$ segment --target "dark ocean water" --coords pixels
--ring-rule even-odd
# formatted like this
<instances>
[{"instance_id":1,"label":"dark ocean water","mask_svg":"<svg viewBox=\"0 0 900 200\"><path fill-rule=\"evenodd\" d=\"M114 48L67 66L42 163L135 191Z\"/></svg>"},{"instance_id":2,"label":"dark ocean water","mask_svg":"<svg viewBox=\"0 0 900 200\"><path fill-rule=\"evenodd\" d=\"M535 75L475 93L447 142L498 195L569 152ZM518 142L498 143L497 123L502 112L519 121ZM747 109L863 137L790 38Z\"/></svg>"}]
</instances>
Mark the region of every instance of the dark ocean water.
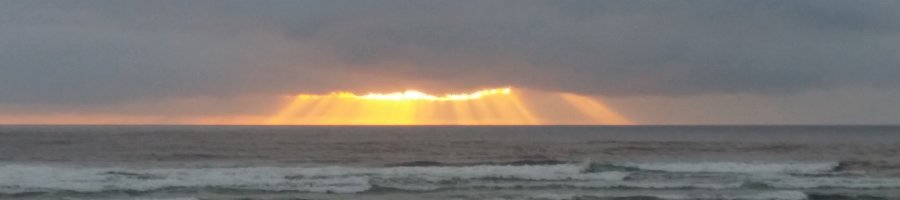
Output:
<instances>
[{"instance_id":1,"label":"dark ocean water","mask_svg":"<svg viewBox=\"0 0 900 200\"><path fill-rule=\"evenodd\" d=\"M892 126L647 126L625 127L583 126L494 126L330 127L192 126L0 126L0 199L368 199L717 199L740 200L822 199L900 199L900 127Z\"/></svg>"}]
</instances>

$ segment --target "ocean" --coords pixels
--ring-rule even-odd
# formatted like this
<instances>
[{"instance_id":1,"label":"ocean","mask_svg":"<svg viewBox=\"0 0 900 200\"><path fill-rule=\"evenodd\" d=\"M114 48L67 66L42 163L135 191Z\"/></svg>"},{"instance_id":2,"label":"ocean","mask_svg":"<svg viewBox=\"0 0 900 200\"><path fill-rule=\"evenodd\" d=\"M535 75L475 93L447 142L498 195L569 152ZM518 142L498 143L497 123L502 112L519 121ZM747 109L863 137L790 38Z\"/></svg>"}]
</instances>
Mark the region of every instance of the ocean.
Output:
<instances>
[{"instance_id":1,"label":"ocean","mask_svg":"<svg viewBox=\"0 0 900 200\"><path fill-rule=\"evenodd\" d=\"M767 200L900 199L900 127L896 126L0 126L0 199L101 199L146 200L265 199L534 199L699 200Z\"/></svg>"}]
</instances>

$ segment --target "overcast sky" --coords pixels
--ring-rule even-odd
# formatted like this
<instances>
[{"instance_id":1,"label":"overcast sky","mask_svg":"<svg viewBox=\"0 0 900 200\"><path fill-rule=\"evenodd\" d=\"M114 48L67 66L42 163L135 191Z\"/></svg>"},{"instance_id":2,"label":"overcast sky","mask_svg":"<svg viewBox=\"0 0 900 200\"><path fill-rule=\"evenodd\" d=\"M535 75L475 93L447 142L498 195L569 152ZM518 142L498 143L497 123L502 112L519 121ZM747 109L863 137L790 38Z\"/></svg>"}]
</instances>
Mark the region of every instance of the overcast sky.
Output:
<instances>
[{"instance_id":1,"label":"overcast sky","mask_svg":"<svg viewBox=\"0 0 900 200\"><path fill-rule=\"evenodd\" d=\"M0 0L0 112L23 114L55 112L161 112L162 102L204 98L208 102L184 113L238 113L269 112L266 106L233 108L222 102L265 102L264 98L300 93L319 93L338 90L361 91L389 91L413 88L436 92L460 91L495 86L511 86L547 91L570 92L607 99L625 114L645 123L733 123L900 124L900 0L815 0L803 1L781 0L604 1L598 0L569 1L485 0L431 1L427 0L319 1L135 0L83 1ZM152 108L121 109L138 103Z\"/></svg>"}]
</instances>

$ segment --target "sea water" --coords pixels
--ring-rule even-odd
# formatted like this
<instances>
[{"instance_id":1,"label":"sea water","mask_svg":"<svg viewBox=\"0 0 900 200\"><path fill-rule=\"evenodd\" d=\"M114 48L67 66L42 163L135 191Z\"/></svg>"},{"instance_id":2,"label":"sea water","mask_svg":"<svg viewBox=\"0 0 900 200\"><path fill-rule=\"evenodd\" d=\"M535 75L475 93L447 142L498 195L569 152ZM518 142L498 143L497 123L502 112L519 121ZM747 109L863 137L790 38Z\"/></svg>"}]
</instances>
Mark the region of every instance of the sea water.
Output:
<instances>
[{"instance_id":1,"label":"sea water","mask_svg":"<svg viewBox=\"0 0 900 200\"><path fill-rule=\"evenodd\" d=\"M831 199L900 199L900 127L888 126L342 126L0 126L0 199L73 199L181 200L210 199L638 199L770 200Z\"/></svg>"}]
</instances>

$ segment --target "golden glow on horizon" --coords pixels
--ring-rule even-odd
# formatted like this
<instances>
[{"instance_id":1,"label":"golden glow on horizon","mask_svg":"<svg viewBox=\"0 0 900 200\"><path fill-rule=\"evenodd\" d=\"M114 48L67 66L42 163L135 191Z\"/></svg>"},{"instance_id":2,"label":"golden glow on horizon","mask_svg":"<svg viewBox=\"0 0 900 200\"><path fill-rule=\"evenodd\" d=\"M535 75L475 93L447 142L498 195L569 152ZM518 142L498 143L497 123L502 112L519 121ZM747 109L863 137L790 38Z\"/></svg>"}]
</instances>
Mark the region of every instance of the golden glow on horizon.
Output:
<instances>
[{"instance_id":1,"label":"golden glow on horizon","mask_svg":"<svg viewBox=\"0 0 900 200\"><path fill-rule=\"evenodd\" d=\"M314 94L300 94L273 101L280 103L268 104L274 99L264 98L245 101L235 101L241 103L220 103L227 100L215 99L180 101L173 101L156 104L140 104L132 105L131 109L147 107L166 107L170 109L192 109L202 105L210 105L203 109L218 109L224 106L236 106L242 109L255 109L268 110L257 113L229 114L205 114L201 111L190 111L185 114L171 113L119 113L112 111L91 113L77 112L65 112L34 114L24 113L0 113L0 124L192 124L215 125L258 125L262 124L277 125L562 125L566 124L579 125L628 125L633 124L628 118L621 115L599 99L568 93L559 93L527 90L515 88L495 88L466 93L436 95L414 90L390 93L368 93L359 95L347 92L336 92L318 95Z\"/></svg>"},{"instance_id":2,"label":"golden glow on horizon","mask_svg":"<svg viewBox=\"0 0 900 200\"><path fill-rule=\"evenodd\" d=\"M571 105L575 106L579 111L596 121L602 122L608 124L632 124L631 120L628 120L619 114L612 111L609 107L590 98L569 93L564 93L559 95Z\"/></svg>"},{"instance_id":3,"label":"golden glow on horizon","mask_svg":"<svg viewBox=\"0 0 900 200\"><path fill-rule=\"evenodd\" d=\"M495 88L460 94L434 95L414 90L390 93L370 93L362 95L346 92L335 92L324 95L301 94L292 97L290 102L268 120L267 124L277 125L282 124L311 125L530 125L553 124L606 124L619 125L632 124L629 120L614 112L604 104L590 98L571 94L549 94L554 100L546 104L534 105L528 104L521 94L510 88ZM574 112L562 113L563 115L580 117L573 120L560 120L535 112L539 110L559 114L568 110L578 110ZM537 106L548 107L541 109L533 109Z\"/></svg>"},{"instance_id":4,"label":"golden glow on horizon","mask_svg":"<svg viewBox=\"0 0 900 200\"><path fill-rule=\"evenodd\" d=\"M437 96L431 95L415 90L408 90L404 92L386 93L388 94L376 93L371 93L360 96L350 93L339 93L339 96L344 97L379 100L419 100L442 101L455 101L479 99L486 96L495 95L507 95L511 93L511 88L498 88L496 89L488 89L466 94L449 94L442 96Z\"/></svg>"}]
</instances>

